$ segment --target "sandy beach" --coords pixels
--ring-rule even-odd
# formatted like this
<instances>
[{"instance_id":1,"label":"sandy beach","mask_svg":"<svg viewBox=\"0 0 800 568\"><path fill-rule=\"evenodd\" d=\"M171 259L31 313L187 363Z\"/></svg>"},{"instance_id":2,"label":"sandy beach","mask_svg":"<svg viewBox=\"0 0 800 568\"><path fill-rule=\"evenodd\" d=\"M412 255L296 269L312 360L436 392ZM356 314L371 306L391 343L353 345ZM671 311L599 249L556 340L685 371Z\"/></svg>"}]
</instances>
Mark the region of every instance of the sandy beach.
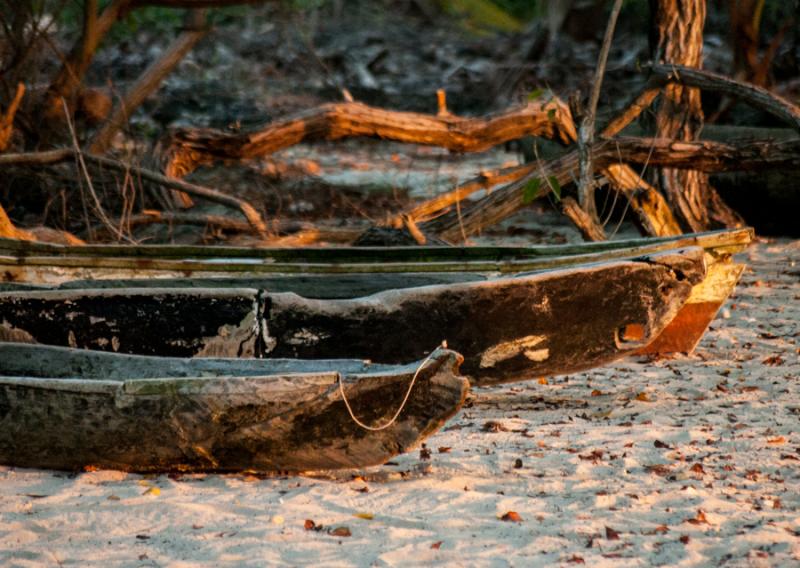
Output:
<instances>
[{"instance_id":1,"label":"sandy beach","mask_svg":"<svg viewBox=\"0 0 800 568\"><path fill-rule=\"evenodd\" d=\"M0 566L302 566L395 566L404 565L531 566L585 564L589 566L787 566L800 564L800 241L762 240L739 257L749 265L743 279L694 354L653 361L640 357L582 374L536 379L522 384L474 390L464 410L422 448L381 467L366 470L271 478L242 475L145 476L109 471L70 473L0 467Z\"/></svg>"}]
</instances>

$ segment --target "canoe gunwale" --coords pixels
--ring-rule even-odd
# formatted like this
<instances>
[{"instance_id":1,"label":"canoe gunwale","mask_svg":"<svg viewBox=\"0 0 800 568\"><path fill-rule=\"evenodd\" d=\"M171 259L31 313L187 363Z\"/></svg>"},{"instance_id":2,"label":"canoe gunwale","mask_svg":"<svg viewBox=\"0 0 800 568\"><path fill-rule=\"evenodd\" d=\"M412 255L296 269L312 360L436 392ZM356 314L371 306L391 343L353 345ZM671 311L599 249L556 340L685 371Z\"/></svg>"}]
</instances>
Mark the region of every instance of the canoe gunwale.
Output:
<instances>
[{"instance_id":1,"label":"canoe gunwale","mask_svg":"<svg viewBox=\"0 0 800 568\"><path fill-rule=\"evenodd\" d=\"M32 255L36 252L49 253L41 256L61 255L70 253L82 256L102 256L117 255L136 258L185 256L205 258L270 258L285 259L322 258L359 259L363 262L378 262L393 258L397 261L415 258L428 262L433 258L446 258L454 256L507 258L511 257L554 256L570 256L576 254L587 254L641 246L644 241L650 246L664 246L669 249L690 246L715 247L727 245L746 246L755 237L752 228L722 230L676 236L640 238L592 243L532 246L528 247L501 246L469 247L416 247L412 246L394 247L293 248L264 248L256 249L243 247L176 245L93 245L71 246L0 238L0 251L19 251L15 256Z\"/></svg>"}]
</instances>

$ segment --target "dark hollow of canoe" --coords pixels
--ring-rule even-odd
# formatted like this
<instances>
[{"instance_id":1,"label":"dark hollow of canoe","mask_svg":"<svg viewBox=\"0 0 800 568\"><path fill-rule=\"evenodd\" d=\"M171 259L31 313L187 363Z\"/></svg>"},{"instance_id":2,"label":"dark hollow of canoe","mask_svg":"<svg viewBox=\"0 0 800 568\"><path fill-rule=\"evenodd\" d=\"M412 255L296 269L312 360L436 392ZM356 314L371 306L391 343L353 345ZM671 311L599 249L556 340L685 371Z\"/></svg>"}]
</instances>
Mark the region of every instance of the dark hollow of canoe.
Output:
<instances>
[{"instance_id":1,"label":"dark hollow of canoe","mask_svg":"<svg viewBox=\"0 0 800 568\"><path fill-rule=\"evenodd\" d=\"M305 298L293 293L249 290L185 289L120 289L11 292L0 295L0 339L130 353L188 356L239 356L253 352L257 357L356 358L391 364L420 359L443 341L466 357L461 371L479 384L490 384L579 371L601 365L635 352L650 343L678 313L693 289L706 275L702 248L690 248L638 257L513 277L385 291L364 298L324 300ZM147 310L140 308L145 299L153 304ZM220 293L226 292L225 302L220 302Z\"/></svg>"},{"instance_id":2,"label":"dark hollow of canoe","mask_svg":"<svg viewBox=\"0 0 800 568\"><path fill-rule=\"evenodd\" d=\"M360 361L239 360L163 358L104 353L56 347L9 343L0 345L0 463L16 466L74 470L92 466L133 471L295 471L361 467L380 464L411 449L439 428L460 409L468 390L468 381L457 373L461 356L449 350L437 350L428 361L396 366L376 365ZM407 403L395 423L382 431L369 431L355 424L342 401L338 382L340 377L355 416L370 425L384 425L398 409L417 370L421 369Z\"/></svg>"}]
</instances>

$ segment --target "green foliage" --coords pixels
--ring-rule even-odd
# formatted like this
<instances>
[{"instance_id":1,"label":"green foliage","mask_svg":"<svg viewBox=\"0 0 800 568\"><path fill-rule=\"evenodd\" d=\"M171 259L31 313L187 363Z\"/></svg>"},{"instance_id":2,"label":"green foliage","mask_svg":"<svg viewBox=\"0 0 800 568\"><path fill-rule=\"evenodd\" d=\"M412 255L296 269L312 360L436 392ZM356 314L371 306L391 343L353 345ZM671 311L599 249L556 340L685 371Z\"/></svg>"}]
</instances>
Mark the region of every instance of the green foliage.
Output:
<instances>
[{"instance_id":1,"label":"green foliage","mask_svg":"<svg viewBox=\"0 0 800 568\"><path fill-rule=\"evenodd\" d=\"M529 181L523 188L523 194L522 198L523 204L529 204L535 200L538 196L541 184L541 180L538 178L534 178Z\"/></svg>"},{"instance_id":2,"label":"green foliage","mask_svg":"<svg viewBox=\"0 0 800 568\"><path fill-rule=\"evenodd\" d=\"M514 17L524 21L528 21L543 16L546 9L544 0L493 0L496 5Z\"/></svg>"},{"instance_id":3,"label":"green foliage","mask_svg":"<svg viewBox=\"0 0 800 568\"><path fill-rule=\"evenodd\" d=\"M485 31L518 32L522 30L522 23L516 18L490 0L438 0L444 12L463 18L465 27L475 31Z\"/></svg>"},{"instance_id":4,"label":"green foliage","mask_svg":"<svg viewBox=\"0 0 800 568\"><path fill-rule=\"evenodd\" d=\"M523 187L522 196L523 204L529 204L535 200L539 196L542 185L542 181L540 178L536 177L527 182L527 184ZM548 186L556 201L557 202L561 201L561 187L556 176L549 176L546 181Z\"/></svg>"},{"instance_id":5,"label":"green foliage","mask_svg":"<svg viewBox=\"0 0 800 568\"><path fill-rule=\"evenodd\" d=\"M527 100L532 101L536 100L540 98L545 94L546 90L542 88L536 88L528 94Z\"/></svg>"}]
</instances>

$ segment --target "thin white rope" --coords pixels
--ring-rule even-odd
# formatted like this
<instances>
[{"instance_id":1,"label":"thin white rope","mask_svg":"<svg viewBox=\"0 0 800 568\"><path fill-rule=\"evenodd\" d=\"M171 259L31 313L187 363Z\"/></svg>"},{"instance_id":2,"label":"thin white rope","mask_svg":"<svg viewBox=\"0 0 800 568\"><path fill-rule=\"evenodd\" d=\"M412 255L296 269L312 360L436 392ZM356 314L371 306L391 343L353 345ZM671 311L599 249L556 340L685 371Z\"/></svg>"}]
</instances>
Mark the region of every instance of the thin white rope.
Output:
<instances>
[{"instance_id":1,"label":"thin white rope","mask_svg":"<svg viewBox=\"0 0 800 568\"><path fill-rule=\"evenodd\" d=\"M393 425L406 405L418 376L421 371L431 359L439 350L438 346L420 364L413 376L403 400L396 412L388 422L380 426L371 426L364 423L356 417L345 394L343 383L342 374L339 373L338 378L339 388L341 396L351 418L357 425L366 430L371 431L381 431Z\"/></svg>"}]
</instances>

